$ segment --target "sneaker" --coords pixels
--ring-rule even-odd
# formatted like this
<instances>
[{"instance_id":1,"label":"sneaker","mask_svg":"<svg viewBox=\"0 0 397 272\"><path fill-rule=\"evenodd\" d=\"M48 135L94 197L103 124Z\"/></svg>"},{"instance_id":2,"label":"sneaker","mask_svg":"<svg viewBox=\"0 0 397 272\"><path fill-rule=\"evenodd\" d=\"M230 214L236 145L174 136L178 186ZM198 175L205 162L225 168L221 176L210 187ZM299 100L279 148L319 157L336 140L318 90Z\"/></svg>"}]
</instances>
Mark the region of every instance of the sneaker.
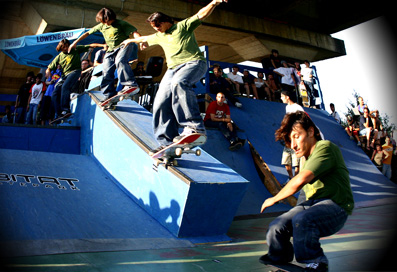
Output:
<instances>
[{"instance_id":1,"label":"sneaker","mask_svg":"<svg viewBox=\"0 0 397 272\"><path fill-rule=\"evenodd\" d=\"M229 147L230 152L231 151L235 151L241 148L244 145L239 141L231 141L231 143Z\"/></svg>"},{"instance_id":2,"label":"sneaker","mask_svg":"<svg viewBox=\"0 0 397 272\"><path fill-rule=\"evenodd\" d=\"M180 141L180 139L186 136L196 133L200 133L205 134L205 131L201 130L199 130L189 127L185 126L187 127L184 127L184 129L181 134L173 138L173 142L175 143L179 141Z\"/></svg>"},{"instance_id":3,"label":"sneaker","mask_svg":"<svg viewBox=\"0 0 397 272\"><path fill-rule=\"evenodd\" d=\"M130 94L129 92L129 96L132 96L136 94L140 91L140 88L137 86L124 86L122 90L117 93L121 94L120 93L128 92L128 90L133 89L134 89Z\"/></svg>"},{"instance_id":4,"label":"sneaker","mask_svg":"<svg viewBox=\"0 0 397 272\"><path fill-rule=\"evenodd\" d=\"M359 140L357 143L357 146L361 146L361 142Z\"/></svg>"},{"instance_id":5,"label":"sneaker","mask_svg":"<svg viewBox=\"0 0 397 272\"><path fill-rule=\"evenodd\" d=\"M306 272L312 272L316 271L323 272L328 272L328 264L324 263L309 263L304 270Z\"/></svg>"},{"instance_id":6,"label":"sneaker","mask_svg":"<svg viewBox=\"0 0 397 272\"><path fill-rule=\"evenodd\" d=\"M235 106L238 108L241 108L242 106L243 105L239 102L235 102Z\"/></svg>"}]
</instances>

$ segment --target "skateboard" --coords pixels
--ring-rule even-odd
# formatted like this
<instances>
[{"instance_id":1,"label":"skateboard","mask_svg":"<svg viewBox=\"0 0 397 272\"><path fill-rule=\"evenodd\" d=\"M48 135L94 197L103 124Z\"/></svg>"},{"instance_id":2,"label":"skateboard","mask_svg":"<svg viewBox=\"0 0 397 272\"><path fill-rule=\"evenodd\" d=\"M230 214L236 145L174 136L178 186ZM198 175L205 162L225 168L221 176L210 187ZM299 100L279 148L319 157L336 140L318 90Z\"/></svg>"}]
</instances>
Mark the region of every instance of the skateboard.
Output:
<instances>
[{"instance_id":1,"label":"skateboard","mask_svg":"<svg viewBox=\"0 0 397 272\"><path fill-rule=\"evenodd\" d=\"M49 125L58 124L62 124L66 122L71 123L71 120L67 120L74 114L70 113L68 113L63 116L55 119L53 121L49 122Z\"/></svg>"},{"instance_id":2,"label":"skateboard","mask_svg":"<svg viewBox=\"0 0 397 272\"><path fill-rule=\"evenodd\" d=\"M132 96L138 93L139 91L139 87L135 86L133 87L131 87L124 91L120 92L116 95L102 102L100 105L101 106L103 110L112 109L114 110L117 103L125 99L132 98Z\"/></svg>"},{"instance_id":3,"label":"skateboard","mask_svg":"<svg viewBox=\"0 0 397 272\"><path fill-rule=\"evenodd\" d=\"M195 154L200 157L201 153L201 149L192 150L193 148L205 143L207 138L206 135L199 133L193 133L182 138L177 142L171 144L162 149L156 153L152 155L152 158L156 160L156 167L160 164L164 164L166 168L171 165L177 166L177 162L176 162L175 158L180 158L184 154Z\"/></svg>"},{"instance_id":4,"label":"skateboard","mask_svg":"<svg viewBox=\"0 0 397 272\"><path fill-rule=\"evenodd\" d=\"M264 264L267 266L274 267L274 270L270 270L273 272L301 272L305 271L305 268L294 264L293 263L281 264L272 264L268 263L270 264Z\"/></svg>"},{"instance_id":5,"label":"skateboard","mask_svg":"<svg viewBox=\"0 0 397 272\"><path fill-rule=\"evenodd\" d=\"M307 92L306 88L304 84L300 84L299 87L300 95L302 99L302 102L304 107L308 107L310 106L310 102Z\"/></svg>"}]
</instances>

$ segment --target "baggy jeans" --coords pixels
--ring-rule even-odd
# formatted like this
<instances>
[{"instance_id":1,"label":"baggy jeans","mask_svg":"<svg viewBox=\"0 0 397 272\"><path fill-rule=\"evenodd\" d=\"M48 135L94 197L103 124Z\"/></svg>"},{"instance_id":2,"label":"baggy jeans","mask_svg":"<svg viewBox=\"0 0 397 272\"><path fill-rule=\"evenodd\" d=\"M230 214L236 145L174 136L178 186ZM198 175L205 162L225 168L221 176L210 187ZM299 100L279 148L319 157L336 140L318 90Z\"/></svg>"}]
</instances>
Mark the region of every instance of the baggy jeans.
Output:
<instances>
[{"instance_id":1,"label":"baggy jeans","mask_svg":"<svg viewBox=\"0 0 397 272\"><path fill-rule=\"evenodd\" d=\"M160 145L168 145L172 143L174 137L179 136L178 125L205 132L205 128L201 116L195 93L192 86L200 80L204 76L207 69L206 62L199 60L195 60L180 65L172 69L168 69L164 75L155 98L153 106L153 128L155 136Z\"/></svg>"},{"instance_id":2,"label":"baggy jeans","mask_svg":"<svg viewBox=\"0 0 397 272\"><path fill-rule=\"evenodd\" d=\"M285 262L289 262L293 260L294 254L297 261L301 263L317 263L321 262L328 263L328 260L324 254L319 241L321 237L333 235L341 229L346 221L348 216L345 210L329 199L320 199L318 200L309 200L301 204L296 206L287 212L278 217L270 223L266 238L269 248L268 254L271 259L275 261ZM290 242L292 236L293 238L293 244Z\"/></svg>"},{"instance_id":3,"label":"baggy jeans","mask_svg":"<svg viewBox=\"0 0 397 272\"><path fill-rule=\"evenodd\" d=\"M120 84L124 86L137 86L136 80L132 69L128 62L130 57L134 52L135 49L134 44L131 43L123 47L120 47L111 52L107 52L104 57L102 65L103 76L102 81L100 86L103 93L106 98L112 97L117 94L116 90L114 86L115 74L116 68L118 79Z\"/></svg>"},{"instance_id":4,"label":"baggy jeans","mask_svg":"<svg viewBox=\"0 0 397 272\"><path fill-rule=\"evenodd\" d=\"M81 74L81 70L79 69L71 72L58 81L55 86L52 95L52 101L54 101L54 105L56 117L59 117L59 115L62 111L66 111L69 112L70 110L70 96L72 88L74 85L78 80Z\"/></svg>"}]
</instances>

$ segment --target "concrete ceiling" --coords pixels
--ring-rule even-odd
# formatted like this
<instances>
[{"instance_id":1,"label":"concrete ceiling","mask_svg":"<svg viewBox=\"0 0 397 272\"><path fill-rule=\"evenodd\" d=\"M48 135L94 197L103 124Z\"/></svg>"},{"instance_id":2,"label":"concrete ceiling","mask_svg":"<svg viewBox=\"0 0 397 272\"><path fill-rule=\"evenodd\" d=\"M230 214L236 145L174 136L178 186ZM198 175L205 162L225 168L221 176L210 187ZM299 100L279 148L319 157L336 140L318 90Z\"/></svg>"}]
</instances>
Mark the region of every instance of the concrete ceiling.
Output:
<instances>
[{"instance_id":1,"label":"concrete ceiling","mask_svg":"<svg viewBox=\"0 0 397 272\"><path fill-rule=\"evenodd\" d=\"M379 1L376 6L365 5L355 0L351 1L301 0L296 1L286 0L275 1L265 0L247 0L243 1L229 0L229 4L219 5L212 15L195 31L197 39L200 45L208 45L211 59L219 61L236 63L246 60L260 61L260 59L270 54L271 49L277 48L282 56L288 58L315 61L345 55L344 42L333 38L329 34L376 17L382 14L382 10L378 7ZM105 6L110 7L115 10L119 18L127 21L136 26L143 36L155 32L145 20L153 11L161 11L171 16L177 20L185 18L194 14L210 1L198 0L87 0L80 1L74 0L15 0L13 1L0 1L0 7L4 14L0 20L0 39L4 39L84 27L89 28L96 25L95 18L97 11ZM18 89L28 70L38 70L17 64L0 52L0 92L7 92L11 89ZM139 59L146 60L150 56L163 54L161 48L153 47L139 53Z\"/></svg>"}]
</instances>

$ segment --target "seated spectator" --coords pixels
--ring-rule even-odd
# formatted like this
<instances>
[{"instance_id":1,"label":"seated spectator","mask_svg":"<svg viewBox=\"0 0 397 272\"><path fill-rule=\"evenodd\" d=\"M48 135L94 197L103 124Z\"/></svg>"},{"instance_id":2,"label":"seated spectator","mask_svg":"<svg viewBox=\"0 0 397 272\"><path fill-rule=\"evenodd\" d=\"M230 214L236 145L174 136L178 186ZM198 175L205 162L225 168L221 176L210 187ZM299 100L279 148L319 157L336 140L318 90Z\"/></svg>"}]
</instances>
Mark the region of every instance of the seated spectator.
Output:
<instances>
[{"instance_id":1,"label":"seated spectator","mask_svg":"<svg viewBox=\"0 0 397 272\"><path fill-rule=\"evenodd\" d=\"M339 115L335 110L335 107L333 103L330 103L331 115L339 124L341 123L341 119Z\"/></svg>"},{"instance_id":2,"label":"seated spectator","mask_svg":"<svg viewBox=\"0 0 397 272\"><path fill-rule=\"evenodd\" d=\"M230 142L229 150L234 151L240 149L244 145L246 140L239 139L237 135L237 129L234 123L232 122L230 114L230 108L225 102L226 99L224 94L221 92L219 92L216 97L216 101L212 101L207 108L206 115L204 119L204 123L206 127L218 128L222 133L226 139Z\"/></svg>"},{"instance_id":3,"label":"seated spectator","mask_svg":"<svg viewBox=\"0 0 397 272\"><path fill-rule=\"evenodd\" d=\"M79 78L72 88L71 93L79 94L84 93L84 91L88 88L91 78L92 72L92 68L90 65L90 64L89 60L85 59L84 58L81 62L81 74Z\"/></svg>"},{"instance_id":4,"label":"seated spectator","mask_svg":"<svg viewBox=\"0 0 397 272\"><path fill-rule=\"evenodd\" d=\"M251 88L253 91L253 95L254 99L259 99L255 83L255 77L249 73L249 72L246 68L243 72L243 77L242 77L244 84L244 88L246 93L248 97L252 97L250 90Z\"/></svg>"},{"instance_id":5,"label":"seated spectator","mask_svg":"<svg viewBox=\"0 0 397 272\"><path fill-rule=\"evenodd\" d=\"M239 75L238 74L239 69L237 65L236 65L232 67L232 71L227 74L228 77L230 82L231 82L234 89L237 93L239 95L241 94L240 90L240 86L244 84L242 77Z\"/></svg>"},{"instance_id":6,"label":"seated spectator","mask_svg":"<svg viewBox=\"0 0 397 272\"><path fill-rule=\"evenodd\" d=\"M359 135L362 136L366 136L367 142L367 150L370 150L370 147L374 148L374 142L377 137L377 132L374 131L371 117L369 115L369 110L368 108L364 108L364 114L360 116L360 128ZM372 144L371 141L371 137L372 139Z\"/></svg>"},{"instance_id":7,"label":"seated spectator","mask_svg":"<svg viewBox=\"0 0 397 272\"><path fill-rule=\"evenodd\" d=\"M258 99L266 99L270 101L272 101L271 98L271 93L270 89L267 84L266 79L265 81L263 72L258 72L257 74L257 78L254 79L254 80L258 95Z\"/></svg>"},{"instance_id":8,"label":"seated spectator","mask_svg":"<svg viewBox=\"0 0 397 272\"><path fill-rule=\"evenodd\" d=\"M222 92L227 99L229 103L231 103L237 107L241 107L242 105L236 97L234 97L230 90L230 85L228 81L222 76L222 69L218 67L214 67L213 71L214 72L210 74L210 92L214 94L216 94L220 92Z\"/></svg>"},{"instance_id":9,"label":"seated spectator","mask_svg":"<svg viewBox=\"0 0 397 272\"><path fill-rule=\"evenodd\" d=\"M267 78L266 82L270 92L271 97L270 101L273 101L282 102L281 99L281 89L279 85L274 78L273 74L269 74L267 77Z\"/></svg>"},{"instance_id":10,"label":"seated spectator","mask_svg":"<svg viewBox=\"0 0 397 272\"><path fill-rule=\"evenodd\" d=\"M5 108L5 114L2 119L1 123L13 123L13 115L11 111L11 107L10 105L6 105Z\"/></svg>"},{"instance_id":11,"label":"seated spectator","mask_svg":"<svg viewBox=\"0 0 397 272\"><path fill-rule=\"evenodd\" d=\"M29 124L33 123L35 126L37 123L37 115L40 104L46 89L46 88L45 84L40 80L43 76L39 73L36 77L36 83L31 87L30 91L30 95L28 100L27 113L25 124Z\"/></svg>"},{"instance_id":12,"label":"seated spectator","mask_svg":"<svg viewBox=\"0 0 397 272\"><path fill-rule=\"evenodd\" d=\"M371 160L375 165L378 169L378 170L382 171L383 164L383 160L387 158L388 158L389 154L384 150L383 150L381 145L380 144L376 144L375 146L375 150L374 150L372 155Z\"/></svg>"},{"instance_id":13,"label":"seated spectator","mask_svg":"<svg viewBox=\"0 0 397 272\"><path fill-rule=\"evenodd\" d=\"M356 139L357 141L357 145L360 146L361 144L360 140L358 134L359 136L360 127L351 115L348 115L347 118L347 124L348 124L345 129L351 140Z\"/></svg>"}]
</instances>

